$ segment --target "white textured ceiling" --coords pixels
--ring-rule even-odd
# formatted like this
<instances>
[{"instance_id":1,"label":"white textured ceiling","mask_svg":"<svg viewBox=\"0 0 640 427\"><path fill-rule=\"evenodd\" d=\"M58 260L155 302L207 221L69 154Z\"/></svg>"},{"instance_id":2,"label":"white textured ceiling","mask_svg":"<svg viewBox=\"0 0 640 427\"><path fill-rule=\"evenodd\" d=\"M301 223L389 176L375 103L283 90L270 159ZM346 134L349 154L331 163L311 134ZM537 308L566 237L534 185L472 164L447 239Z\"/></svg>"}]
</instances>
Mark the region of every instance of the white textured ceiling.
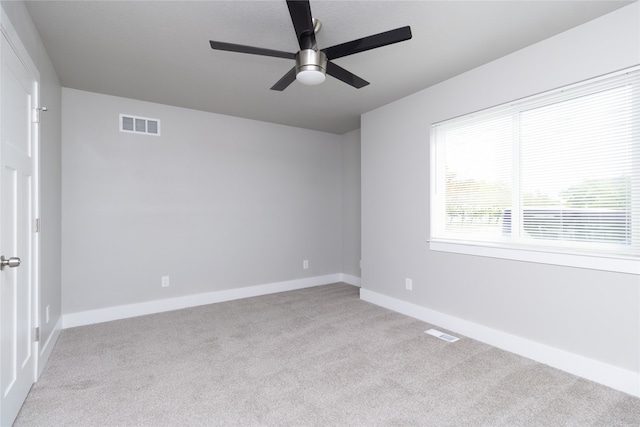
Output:
<instances>
[{"instance_id":1,"label":"white textured ceiling","mask_svg":"<svg viewBox=\"0 0 640 427\"><path fill-rule=\"evenodd\" d=\"M312 15L324 23L317 37L318 45L322 48L407 25L412 26L412 40L338 59L335 63L369 81L370 85L358 90L330 77L320 86L305 86L295 82L282 93L268 89L294 65L292 60L211 50L208 41L213 40L297 52L297 43L285 1L27 1L27 6L63 86L84 90L341 134L359 127L359 118L361 114L605 14L632 2L607 0L603 1L341 1L311 0Z\"/></svg>"}]
</instances>

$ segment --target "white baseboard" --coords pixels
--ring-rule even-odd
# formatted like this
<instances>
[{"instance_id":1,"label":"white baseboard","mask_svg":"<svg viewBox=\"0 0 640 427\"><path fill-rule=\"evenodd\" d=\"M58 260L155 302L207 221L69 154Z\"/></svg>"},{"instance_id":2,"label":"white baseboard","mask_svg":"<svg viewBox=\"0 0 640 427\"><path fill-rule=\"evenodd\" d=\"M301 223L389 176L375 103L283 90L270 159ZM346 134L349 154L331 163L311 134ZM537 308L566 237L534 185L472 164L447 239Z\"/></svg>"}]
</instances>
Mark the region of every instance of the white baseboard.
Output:
<instances>
[{"instance_id":1,"label":"white baseboard","mask_svg":"<svg viewBox=\"0 0 640 427\"><path fill-rule=\"evenodd\" d=\"M63 321L61 316L54 327L52 332L44 343L40 345L39 352L38 361L37 378L39 378L43 371L47 363L55 345L61 332Z\"/></svg>"},{"instance_id":2,"label":"white baseboard","mask_svg":"<svg viewBox=\"0 0 640 427\"><path fill-rule=\"evenodd\" d=\"M410 303L365 289L360 289L360 299L369 302L423 321L519 355L624 392L640 398L640 374L611 365L513 335Z\"/></svg>"},{"instance_id":3,"label":"white baseboard","mask_svg":"<svg viewBox=\"0 0 640 427\"><path fill-rule=\"evenodd\" d=\"M339 281L358 287L362 286L361 285L361 278L356 276L348 275L344 273L340 274L341 280Z\"/></svg>"},{"instance_id":4,"label":"white baseboard","mask_svg":"<svg viewBox=\"0 0 640 427\"><path fill-rule=\"evenodd\" d=\"M175 310L209 304L234 300L287 291L351 280L359 278L338 273L333 274L246 287L185 296L126 305L66 314L63 317L62 328L68 328L92 324Z\"/></svg>"}]
</instances>

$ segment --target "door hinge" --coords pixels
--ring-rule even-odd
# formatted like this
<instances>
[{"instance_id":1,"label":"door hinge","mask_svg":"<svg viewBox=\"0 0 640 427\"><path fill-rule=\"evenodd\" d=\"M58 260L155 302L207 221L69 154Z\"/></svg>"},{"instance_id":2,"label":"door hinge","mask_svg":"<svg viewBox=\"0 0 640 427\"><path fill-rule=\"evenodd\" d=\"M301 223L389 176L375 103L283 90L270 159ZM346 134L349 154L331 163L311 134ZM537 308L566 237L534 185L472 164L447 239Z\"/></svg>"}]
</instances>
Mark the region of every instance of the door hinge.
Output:
<instances>
[{"instance_id":1,"label":"door hinge","mask_svg":"<svg viewBox=\"0 0 640 427\"><path fill-rule=\"evenodd\" d=\"M36 327L35 330L35 342L39 342L40 340L40 327Z\"/></svg>"},{"instance_id":2,"label":"door hinge","mask_svg":"<svg viewBox=\"0 0 640 427\"><path fill-rule=\"evenodd\" d=\"M34 232L36 232L36 233L40 232L40 218L36 218L34 221Z\"/></svg>"},{"instance_id":3,"label":"door hinge","mask_svg":"<svg viewBox=\"0 0 640 427\"><path fill-rule=\"evenodd\" d=\"M32 123L40 123L40 113L43 111L48 111L47 107L41 107L33 109Z\"/></svg>"}]
</instances>

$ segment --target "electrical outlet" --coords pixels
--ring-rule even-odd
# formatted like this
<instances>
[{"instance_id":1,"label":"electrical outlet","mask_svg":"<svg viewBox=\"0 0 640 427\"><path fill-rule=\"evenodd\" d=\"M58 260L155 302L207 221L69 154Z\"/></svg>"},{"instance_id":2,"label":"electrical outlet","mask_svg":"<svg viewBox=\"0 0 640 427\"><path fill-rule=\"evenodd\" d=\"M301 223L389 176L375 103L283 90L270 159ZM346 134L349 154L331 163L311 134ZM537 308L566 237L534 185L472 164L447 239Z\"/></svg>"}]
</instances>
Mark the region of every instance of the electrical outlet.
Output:
<instances>
[{"instance_id":1,"label":"electrical outlet","mask_svg":"<svg viewBox=\"0 0 640 427\"><path fill-rule=\"evenodd\" d=\"M170 281L169 276L162 276L161 279L161 287L169 287L170 285Z\"/></svg>"},{"instance_id":2,"label":"electrical outlet","mask_svg":"<svg viewBox=\"0 0 640 427\"><path fill-rule=\"evenodd\" d=\"M413 286L411 278L406 278L405 280L405 284L406 290L412 291Z\"/></svg>"},{"instance_id":3,"label":"electrical outlet","mask_svg":"<svg viewBox=\"0 0 640 427\"><path fill-rule=\"evenodd\" d=\"M307 260L303 260L303 269L308 269L309 267L309 261Z\"/></svg>"},{"instance_id":4,"label":"electrical outlet","mask_svg":"<svg viewBox=\"0 0 640 427\"><path fill-rule=\"evenodd\" d=\"M50 319L50 307L48 304L45 309L45 319L46 323L49 323Z\"/></svg>"}]
</instances>

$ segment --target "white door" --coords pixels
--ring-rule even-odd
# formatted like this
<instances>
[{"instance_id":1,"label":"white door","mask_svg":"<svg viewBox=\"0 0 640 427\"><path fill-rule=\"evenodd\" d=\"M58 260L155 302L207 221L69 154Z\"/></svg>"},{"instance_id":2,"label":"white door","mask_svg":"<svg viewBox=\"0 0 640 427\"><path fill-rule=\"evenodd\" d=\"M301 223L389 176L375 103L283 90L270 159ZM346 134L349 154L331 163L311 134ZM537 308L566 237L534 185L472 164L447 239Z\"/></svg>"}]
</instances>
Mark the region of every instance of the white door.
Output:
<instances>
[{"instance_id":1,"label":"white door","mask_svg":"<svg viewBox=\"0 0 640 427\"><path fill-rule=\"evenodd\" d=\"M37 91L36 80L22 63L3 34L0 49L1 66L0 73L0 169L0 253L6 260L0 264L5 264L0 272L0 323L1 334L0 355L0 426L10 426L13 422L35 380L36 349L35 338L35 285L33 264L34 248L33 220L34 216L34 186L36 125L32 121ZM21 263L17 267L17 257Z\"/></svg>"}]
</instances>

